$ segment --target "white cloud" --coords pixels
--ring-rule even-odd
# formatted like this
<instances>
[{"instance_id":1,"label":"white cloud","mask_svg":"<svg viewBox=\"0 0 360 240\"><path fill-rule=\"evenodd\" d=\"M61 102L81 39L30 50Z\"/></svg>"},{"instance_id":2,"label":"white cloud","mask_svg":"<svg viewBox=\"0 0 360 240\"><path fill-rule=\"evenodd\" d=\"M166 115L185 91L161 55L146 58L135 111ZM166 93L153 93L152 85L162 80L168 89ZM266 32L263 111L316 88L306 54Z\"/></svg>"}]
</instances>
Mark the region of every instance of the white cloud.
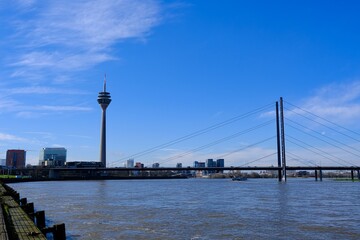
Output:
<instances>
[{"instance_id":1,"label":"white cloud","mask_svg":"<svg viewBox=\"0 0 360 240\"><path fill-rule=\"evenodd\" d=\"M32 87L23 87L19 88L7 89L6 92L10 94L78 94L87 94L83 91L68 89L63 89L48 87L34 86L30 86Z\"/></svg>"},{"instance_id":2,"label":"white cloud","mask_svg":"<svg viewBox=\"0 0 360 240\"><path fill-rule=\"evenodd\" d=\"M29 119L38 118L42 116L43 115L35 112L27 111L19 111L21 112L17 112L16 115L16 116L20 118Z\"/></svg>"},{"instance_id":3,"label":"white cloud","mask_svg":"<svg viewBox=\"0 0 360 240\"><path fill-rule=\"evenodd\" d=\"M20 105L20 103L14 100L10 99L5 99L7 100L1 99L0 100L0 109L2 112L6 110L9 111L10 111L16 108Z\"/></svg>"},{"instance_id":4,"label":"white cloud","mask_svg":"<svg viewBox=\"0 0 360 240\"><path fill-rule=\"evenodd\" d=\"M35 118L43 117L45 115L56 113L56 114L66 112L87 112L92 110L92 108L88 107L75 106L71 106L51 105L44 105L40 106L23 106L20 108L24 110L17 109L16 112L16 116L20 118L30 119Z\"/></svg>"},{"instance_id":5,"label":"white cloud","mask_svg":"<svg viewBox=\"0 0 360 240\"><path fill-rule=\"evenodd\" d=\"M16 2L22 7L30 7L34 5L37 1L38 0L17 0Z\"/></svg>"},{"instance_id":6,"label":"white cloud","mask_svg":"<svg viewBox=\"0 0 360 240\"><path fill-rule=\"evenodd\" d=\"M44 106L38 106L33 108L35 109L49 111L90 111L93 109L89 107L71 106L60 106L42 105Z\"/></svg>"},{"instance_id":7,"label":"white cloud","mask_svg":"<svg viewBox=\"0 0 360 240\"><path fill-rule=\"evenodd\" d=\"M150 31L155 26L159 23L161 19L160 14L161 10L160 5L156 0L116 0L112 1L106 0L86 0L70 1L65 3L62 1L49 1L45 2L27 1L23 0L18 2L21 6L37 6L36 11L33 11L30 20L21 20L17 21L17 34L26 41L22 43L18 43L18 47L22 48L21 54L15 56L11 64L14 67L17 74L32 71L39 77L39 70L50 70L74 71L83 70L106 61L117 59L111 52L112 47L117 43L124 40L132 38L144 38Z\"/></svg>"},{"instance_id":8,"label":"white cloud","mask_svg":"<svg viewBox=\"0 0 360 240\"><path fill-rule=\"evenodd\" d=\"M0 133L0 141L6 141L17 142L21 142L26 141L26 139L12 135L3 133Z\"/></svg>"},{"instance_id":9,"label":"white cloud","mask_svg":"<svg viewBox=\"0 0 360 240\"><path fill-rule=\"evenodd\" d=\"M301 108L314 114L330 120L337 123L341 124L346 123L352 123L357 122L360 117L360 81L356 81L348 83L336 83L325 86L316 91L314 95L302 101Z\"/></svg>"},{"instance_id":10,"label":"white cloud","mask_svg":"<svg viewBox=\"0 0 360 240\"><path fill-rule=\"evenodd\" d=\"M94 109L91 107L82 106L52 105L43 105L35 106L23 105L23 104L16 101L2 100L0 98L0 108L1 112L0 113L9 112L15 112L17 117L26 119L37 118L41 117L47 114L51 114L56 113L56 114L66 112L86 112L91 111Z\"/></svg>"}]
</instances>

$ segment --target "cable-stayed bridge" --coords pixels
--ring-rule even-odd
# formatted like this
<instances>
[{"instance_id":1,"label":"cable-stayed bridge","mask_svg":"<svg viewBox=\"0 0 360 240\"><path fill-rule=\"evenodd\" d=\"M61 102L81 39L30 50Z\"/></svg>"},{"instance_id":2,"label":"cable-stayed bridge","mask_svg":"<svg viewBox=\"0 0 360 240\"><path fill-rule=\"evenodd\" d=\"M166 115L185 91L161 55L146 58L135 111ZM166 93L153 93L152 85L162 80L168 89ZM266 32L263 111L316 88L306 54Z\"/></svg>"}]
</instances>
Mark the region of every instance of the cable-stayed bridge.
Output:
<instances>
[{"instance_id":1,"label":"cable-stayed bridge","mask_svg":"<svg viewBox=\"0 0 360 240\"><path fill-rule=\"evenodd\" d=\"M190 171L194 170L203 171L230 171L234 170L249 171L258 171L265 170L278 172L279 181L286 181L286 171L291 170L312 170L321 177L323 171L350 171L353 178L356 171L359 177L360 147L360 134L354 131L291 103L283 101L281 97L279 102L271 103L264 106L234 117L167 142L125 157L112 163L113 167L99 169L89 168L82 168L82 171L101 171L106 176L106 172L137 171ZM192 158L195 153L214 148L219 145L229 143L240 138L250 139L227 151L223 151L214 156L217 160L226 158L226 166L199 167L195 166L183 167L156 167L132 168L116 167L117 164L130 159L147 157L156 152L200 137L215 131L222 131L225 127L237 124L236 131L227 129L228 135L220 138L212 139L206 143L162 159L157 163L166 164L186 158ZM54 172L69 171L79 171L79 169L59 168L53 168ZM248 120L248 128L243 123ZM228 161L231 156L234 160Z\"/></svg>"}]
</instances>

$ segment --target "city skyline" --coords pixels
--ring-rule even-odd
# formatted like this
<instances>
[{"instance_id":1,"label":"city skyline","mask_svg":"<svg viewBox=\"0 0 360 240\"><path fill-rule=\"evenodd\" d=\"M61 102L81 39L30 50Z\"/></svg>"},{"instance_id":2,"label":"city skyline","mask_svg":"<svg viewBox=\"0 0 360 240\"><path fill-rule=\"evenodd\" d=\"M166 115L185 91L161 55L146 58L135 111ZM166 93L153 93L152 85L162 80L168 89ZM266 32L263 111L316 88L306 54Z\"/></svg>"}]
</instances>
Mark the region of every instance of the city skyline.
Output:
<instances>
[{"instance_id":1,"label":"city skyline","mask_svg":"<svg viewBox=\"0 0 360 240\"><path fill-rule=\"evenodd\" d=\"M26 149L27 163L38 164L40 150L45 147L65 147L68 151L68 161L99 161L99 131L101 110L96 101L96 97L103 84L104 72L108 77L107 87L114 101L107 114L107 158L109 166L122 166L128 157L150 165L156 162L171 166L181 161L184 166L211 158L215 159L242 147L271 137L276 133L273 122L250 135L239 135L226 142L196 151L192 150L274 119L275 102L282 96L285 101L285 116L289 117L295 105L356 132L360 132L357 122L360 117L360 93L359 16L360 4L353 0L345 3L329 2L296 2L280 1L276 3L261 1L255 3L232 0L221 4L217 1L130 1L96 1L80 0L65 4L60 1L45 2L41 1L9 0L0 3L0 63L0 159L5 159L7 149ZM227 164L245 164L255 159L272 154L277 145L274 138L262 144L224 157ZM144 155L131 156L233 118L264 106L270 106L258 114L212 131ZM312 155L288 143L293 153L306 159ZM333 135L315 124L312 128L329 137ZM273 156L260 164L276 164L276 156ZM315 164L336 164L319 158ZM355 141L349 143L354 149L360 145ZM329 147L316 145L329 153Z\"/></svg>"}]
</instances>

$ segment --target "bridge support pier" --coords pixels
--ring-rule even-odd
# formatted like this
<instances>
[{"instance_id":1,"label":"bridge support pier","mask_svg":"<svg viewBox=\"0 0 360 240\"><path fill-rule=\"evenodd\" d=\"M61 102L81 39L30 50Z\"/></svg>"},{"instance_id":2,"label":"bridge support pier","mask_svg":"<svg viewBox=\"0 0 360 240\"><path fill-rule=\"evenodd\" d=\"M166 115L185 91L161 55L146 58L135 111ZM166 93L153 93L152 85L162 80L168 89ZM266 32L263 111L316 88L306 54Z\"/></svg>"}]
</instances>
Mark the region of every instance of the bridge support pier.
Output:
<instances>
[{"instance_id":1,"label":"bridge support pier","mask_svg":"<svg viewBox=\"0 0 360 240\"><path fill-rule=\"evenodd\" d=\"M318 181L318 174L316 168L315 171L315 181Z\"/></svg>"},{"instance_id":2,"label":"bridge support pier","mask_svg":"<svg viewBox=\"0 0 360 240\"><path fill-rule=\"evenodd\" d=\"M320 181L322 181L323 175L322 174L322 170L320 168L319 173L320 177Z\"/></svg>"},{"instance_id":3,"label":"bridge support pier","mask_svg":"<svg viewBox=\"0 0 360 240\"><path fill-rule=\"evenodd\" d=\"M360 181L360 170L357 170L358 181L359 179Z\"/></svg>"},{"instance_id":4,"label":"bridge support pier","mask_svg":"<svg viewBox=\"0 0 360 240\"><path fill-rule=\"evenodd\" d=\"M351 179L354 183L354 170L351 170Z\"/></svg>"}]
</instances>

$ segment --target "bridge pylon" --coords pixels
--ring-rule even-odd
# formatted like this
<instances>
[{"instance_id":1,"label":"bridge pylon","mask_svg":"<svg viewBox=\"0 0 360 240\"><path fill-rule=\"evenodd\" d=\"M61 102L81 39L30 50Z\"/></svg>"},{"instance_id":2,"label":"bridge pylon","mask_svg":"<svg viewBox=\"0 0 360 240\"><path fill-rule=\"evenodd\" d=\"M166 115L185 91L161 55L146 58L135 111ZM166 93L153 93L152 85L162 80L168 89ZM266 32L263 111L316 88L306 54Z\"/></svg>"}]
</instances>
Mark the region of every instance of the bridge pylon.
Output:
<instances>
[{"instance_id":1,"label":"bridge pylon","mask_svg":"<svg viewBox=\"0 0 360 240\"><path fill-rule=\"evenodd\" d=\"M277 124L278 126L280 120L280 132L279 129L277 130L278 142L279 144L279 140L281 143L281 147L278 146L278 162L280 168L280 164L279 156L281 155L281 164L282 170L278 170L282 172L281 176L282 175L281 181L286 182L287 178L286 173L286 161L285 142L285 129L284 124L285 126L284 120L284 116L283 99L284 98L280 97L280 113L279 115L278 107L276 108L277 114L276 112L277 120ZM280 148L281 148L281 154L280 152ZM280 175L279 177L279 182L280 180Z\"/></svg>"}]
</instances>

